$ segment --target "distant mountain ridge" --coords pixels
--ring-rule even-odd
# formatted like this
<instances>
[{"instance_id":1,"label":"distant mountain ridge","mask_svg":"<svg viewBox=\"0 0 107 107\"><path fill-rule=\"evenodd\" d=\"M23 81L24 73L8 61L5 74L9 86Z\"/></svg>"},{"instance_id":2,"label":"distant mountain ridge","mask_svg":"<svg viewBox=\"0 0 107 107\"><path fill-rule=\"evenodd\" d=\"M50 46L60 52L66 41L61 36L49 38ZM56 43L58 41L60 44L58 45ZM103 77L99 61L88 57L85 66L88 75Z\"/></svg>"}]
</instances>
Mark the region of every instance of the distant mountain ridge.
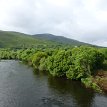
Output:
<instances>
[{"instance_id":1,"label":"distant mountain ridge","mask_svg":"<svg viewBox=\"0 0 107 107\"><path fill-rule=\"evenodd\" d=\"M46 33L44 34L37 34L32 36L35 36L36 38L43 39L51 41L58 42L64 44L75 45L79 46L77 45L90 45L87 43L81 42L73 39L67 38L63 36L58 36L51 34Z\"/></svg>"},{"instance_id":2,"label":"distant mountain ridge","mask_svg":"<svg viewBox=\"0 0 107 107\"><path fill-rule=\"evenodd\" d=\"M20 48L25 47L23 48L36 47L42 47L40 46L49 47L61 46L68 45L74 46L87 45L91 45L86 43L85 43L77 41L77 40L70 39L62 36L57 36L50 34L39 34L31 35L18 32L8 31L0 31L0 48Z\"/></svg>"}]
</instances>

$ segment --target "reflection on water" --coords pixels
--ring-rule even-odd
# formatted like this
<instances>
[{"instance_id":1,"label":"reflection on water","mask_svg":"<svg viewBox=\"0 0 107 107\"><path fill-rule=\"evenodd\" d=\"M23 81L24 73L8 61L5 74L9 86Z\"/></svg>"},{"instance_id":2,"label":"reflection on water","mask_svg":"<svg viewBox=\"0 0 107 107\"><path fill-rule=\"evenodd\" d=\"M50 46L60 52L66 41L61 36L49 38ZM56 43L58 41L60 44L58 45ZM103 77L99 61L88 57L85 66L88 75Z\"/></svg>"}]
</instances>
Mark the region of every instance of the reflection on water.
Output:
<instances>
[{"instance_id":1,"label":"reflection on water","mask_svg":"<svg viewBox=\"0 0 107 107\"><path fill-rule=\"evenodd\" d=\"M107 107L107 95L104 95L96 93L94 91L87 89L78 81L74 81L68 80L64 78L56 78L51 76L45 72L36 72L38 71L33 72L33 69L17 61L12 61L6 60L8 61L1 61L0 64L0 107Z\"/></svg>"},{"instance_id":2,"label":"reflection on water","mask_svg":"<svg viewBox=\"0 0 107 107\"><path fill-rule=\"evenodd\" d=\"M61 78L55 78L49 77L51 78L48 78L49 87L52 88L52 91L60 95L65 97L65 100L69 100L70 101L69 103L72 101L69 99L73 98L74 101L78 107L88 107L92 106L94 96L94 92L92 90L88 90L82 86L82 85L78 80L77 82L75 81L68 80Z\"/></svg>"}]
</instances>

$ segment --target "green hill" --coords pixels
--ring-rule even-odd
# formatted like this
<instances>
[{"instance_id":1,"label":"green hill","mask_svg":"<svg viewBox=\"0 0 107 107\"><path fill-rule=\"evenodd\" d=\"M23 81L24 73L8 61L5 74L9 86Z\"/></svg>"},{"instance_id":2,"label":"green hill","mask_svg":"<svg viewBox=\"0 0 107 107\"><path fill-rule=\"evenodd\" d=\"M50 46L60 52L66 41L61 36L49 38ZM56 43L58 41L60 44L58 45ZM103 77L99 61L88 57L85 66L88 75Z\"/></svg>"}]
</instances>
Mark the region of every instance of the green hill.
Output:
<instances>
[{"instance_id":1,"label":"green hill","mask_svg":"<svg viewBox=\"0 0 107 107\"><path fill-rule=\"evenodd\" d=\"M75 45L77 46L82 45L86 45L88 44L84 43L71 39L66 38L61 36L55 36L51 34L44 34L30 35L22 33L16 32L4 31L0 31L0 48L22 48L37 47L52 47L61 46L70 45L75 46Z\"/></svg>"},{"instance_id":2,"label":"green hill","mask_svg":"<svg viewBox=\"0 0 107 107\"><path fill-rule=\"evenodd\" d=\"M57 45L54 43L49 41L43 40L36 38L33 37L33 36L21 33L16 32L12 32L0 31L0 47L2 48L6 48L4 47L9 48L24 48L33 47L48 46L50 44L51 45L55 45L53 44Z\"/></svg>"},{"instance_id":3,"label":"green hill","mask_svg":"<svg viewBox=\"0 0 107 107\"><path fill-rule=\"evenodd\" d=\"M57 36L50 34L35 34L37 35L32 35L39 39L53 41L51 42L56 42L64 44L75 45L77 46L82 45L90 45L86 43L85 43L72 39L61 36Z\"/></svg>"}]
</instances>

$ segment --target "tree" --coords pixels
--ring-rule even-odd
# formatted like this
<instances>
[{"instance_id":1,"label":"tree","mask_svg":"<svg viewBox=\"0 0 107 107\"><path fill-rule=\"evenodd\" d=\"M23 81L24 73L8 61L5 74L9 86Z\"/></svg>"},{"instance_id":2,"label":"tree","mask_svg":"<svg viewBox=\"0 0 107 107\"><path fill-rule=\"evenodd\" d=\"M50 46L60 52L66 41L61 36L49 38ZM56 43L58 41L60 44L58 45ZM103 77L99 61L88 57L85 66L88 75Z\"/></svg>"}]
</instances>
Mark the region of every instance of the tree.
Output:
<instances>
[{"instance_id":1,"label":"tree","mask_svg":"<svg viewBox=\"0 0 107 107\"><path fill-rule=\"evenodd\" d=\"M67 51L63 50L59 50L57 53L52 55L53 56L48 57L47 62L47 67L51 75L52 74L54 76L59 76L57 77L64 76L66 75L66 71L70 70L69 69L69 66L72 65L71 57L72 55L70 50Z\"/></svg>"},{"instance_id":2,"label":"tree","mask_svg":"<svg viewBox=\"0 0 107 107\"><path fill-rule=\"evenodd\" d=\"M47 58L47 54L45 52L41 52L39 51L33 55L32 59L32 63L35 69L38 69L40 65L40 62L42 58Z\"/></svg>"},{"instance_id":3,"label":"tree","mask_svg":"<svg viewBox=\"0 0 107 107\"><path fill-rule=\"evenodd\" d=\"M77 47L73 49L72 50L72 65L68 71L67 70L66 76L69 78L74 79L78 79L92 75L95 71L95 69L96 69L100 68L104 60L104 55L101 53L96 49L91 47L81 46L82 47Z\"/></svg>"}]
</instances>

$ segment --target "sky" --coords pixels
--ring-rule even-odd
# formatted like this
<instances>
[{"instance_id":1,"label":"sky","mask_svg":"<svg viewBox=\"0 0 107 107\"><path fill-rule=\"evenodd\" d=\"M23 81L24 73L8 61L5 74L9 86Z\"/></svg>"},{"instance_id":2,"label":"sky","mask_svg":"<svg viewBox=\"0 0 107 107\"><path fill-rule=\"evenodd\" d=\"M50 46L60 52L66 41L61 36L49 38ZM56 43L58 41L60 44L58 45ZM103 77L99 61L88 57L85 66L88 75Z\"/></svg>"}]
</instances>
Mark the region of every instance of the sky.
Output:
<instances>
[{"instance_id":1,"label":"sky","mask_svg":"<svg viewBox=\"0 0 107 107\"><path fill-rule=\"evenodd\" d=\"M107 0L0 0L0 30L15 31L21 32L29 34L48 33L54 34L55 35L64 36L68 38L74 39L85 42L98 45L101 46L106 46L107 48Z\"/></svg>"}]
</instances>

